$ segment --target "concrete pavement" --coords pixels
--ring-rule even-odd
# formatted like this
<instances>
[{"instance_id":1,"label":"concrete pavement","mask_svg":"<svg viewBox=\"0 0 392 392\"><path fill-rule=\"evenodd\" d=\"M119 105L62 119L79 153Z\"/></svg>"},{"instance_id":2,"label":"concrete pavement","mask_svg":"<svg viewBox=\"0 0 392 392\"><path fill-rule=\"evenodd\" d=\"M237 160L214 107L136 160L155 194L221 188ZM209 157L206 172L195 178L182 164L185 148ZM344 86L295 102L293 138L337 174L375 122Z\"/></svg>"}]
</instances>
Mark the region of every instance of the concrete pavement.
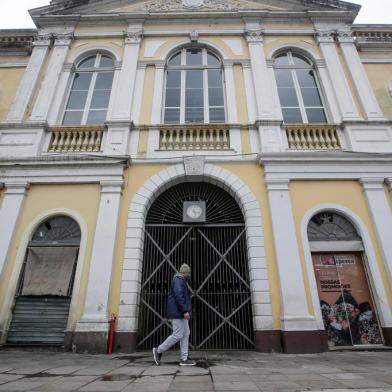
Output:
<instances>
[{"instance_id":1,"label":"concrete pavement","mask_svg":"<svg viewBox=\"0 0 392 392\"><path fill-rule=\"evenodd\" d=\"M392 392L392 351L360 352L332 352L320 354L301 355L263 354L252 352L194 352L191 357L197 360L197 366L186 368L178 366L178 354L171 352L163 357L162 365L158 367L152 364L150 353L138 353L131 355L88 355L54 352L1 350L0 355L0 391L39 391L44 392L77 391L90 392L109 391L138 392L208 392L213 391L270 392L319 391L350 392L355 391L370 392Z\"/></svg>"}]
</instances>

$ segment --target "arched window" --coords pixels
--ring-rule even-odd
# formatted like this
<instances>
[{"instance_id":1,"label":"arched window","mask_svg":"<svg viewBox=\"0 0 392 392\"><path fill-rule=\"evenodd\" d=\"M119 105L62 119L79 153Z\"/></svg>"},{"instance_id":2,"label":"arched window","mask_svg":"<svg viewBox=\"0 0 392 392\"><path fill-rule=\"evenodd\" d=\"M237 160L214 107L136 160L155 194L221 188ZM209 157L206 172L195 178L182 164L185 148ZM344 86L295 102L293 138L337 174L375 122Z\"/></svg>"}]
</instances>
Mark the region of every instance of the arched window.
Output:
<instances>
[{"instance_id":1,"label":"arched window","mask_svg":"<svg viewBox=\"0 0 392 392\"><path fill-rule=\"evenodd\" d=\"M106 119L111 92L114 74L114 61L111 57L101 54L96 54L81 61L77 66L74 75L72 84L64 114L62 124L65 125L74 125L103 124Z\"/></svg>"},{"instance_id":2,"label":"arched window","mask_svg":"<svg viewBox=\"0 0 392 392\"><path fill-rule=\"evenodd\" d=\"M224 123L226 118L225 113L225 102L223 90L223 72L221 60L214 54L210 51L204 48L185 48L170 57L167 64L164 123Z\"/></svg>"},{"instance_id":3,"label":"arched window","mask_svg":"<svg viewBox=\"0 0 392 392\"><path fill-rule=\"evenodd\" d=\"M284 121L287 123L327 123L325 111L325 106L320 91L316 73L313 63L307 58L291 51L287 51L277 55L274 60L274 69Z\"/></svg>"}]
</instances>

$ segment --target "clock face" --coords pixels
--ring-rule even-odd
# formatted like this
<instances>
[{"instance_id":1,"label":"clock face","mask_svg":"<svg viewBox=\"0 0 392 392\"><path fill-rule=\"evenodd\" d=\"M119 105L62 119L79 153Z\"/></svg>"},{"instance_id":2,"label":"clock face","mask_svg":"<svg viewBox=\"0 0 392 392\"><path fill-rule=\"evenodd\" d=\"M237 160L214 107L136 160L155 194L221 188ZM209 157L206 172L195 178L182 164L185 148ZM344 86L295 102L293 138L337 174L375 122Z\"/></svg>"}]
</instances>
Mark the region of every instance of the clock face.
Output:
<instances>
[{"instance_id":1,"label":"clock face","mask_svg":"<svg viewBox=\"0 0 392 392\"><path fill-rule=\"evenodd\" d=\"M189 217L193 219L197 219L200 218L203 212L202 208L198 205L191 205L187 208L186 212Z\"/></svg>"}]
</instances>

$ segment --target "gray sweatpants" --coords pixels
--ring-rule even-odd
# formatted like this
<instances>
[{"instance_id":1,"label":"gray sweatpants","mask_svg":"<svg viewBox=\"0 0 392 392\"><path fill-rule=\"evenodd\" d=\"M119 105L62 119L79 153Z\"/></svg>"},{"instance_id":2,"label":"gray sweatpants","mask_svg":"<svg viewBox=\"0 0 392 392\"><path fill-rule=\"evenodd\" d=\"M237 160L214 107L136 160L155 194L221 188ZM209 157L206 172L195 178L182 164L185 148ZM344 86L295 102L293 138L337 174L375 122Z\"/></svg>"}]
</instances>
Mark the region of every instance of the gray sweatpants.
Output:
<instances>
[{"instance_id":1,"label":"gray sweatpants","mask_svg":"<svg viewBox=\"0 0 392 392\"><path fill-rule=\"evenodd\" d=\"M178 342L180 342L180 352L181 360L187 360L188 356L190 331L189 324L188 320L182 319L172 319L172 333L158 348L158 353L162 353L168 350Z\"/></svg>"}]
</instances>

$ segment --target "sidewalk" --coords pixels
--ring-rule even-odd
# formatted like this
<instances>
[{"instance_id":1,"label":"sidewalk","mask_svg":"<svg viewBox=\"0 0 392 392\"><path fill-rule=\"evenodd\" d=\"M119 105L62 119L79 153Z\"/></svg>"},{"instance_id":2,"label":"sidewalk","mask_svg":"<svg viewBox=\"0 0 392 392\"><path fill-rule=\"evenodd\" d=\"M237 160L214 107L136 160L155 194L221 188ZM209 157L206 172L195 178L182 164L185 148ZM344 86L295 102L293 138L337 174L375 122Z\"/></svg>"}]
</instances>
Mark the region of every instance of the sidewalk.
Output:
<instances>
[{"instance_id":1,"label":"sidewalk","mask_svg":"<svg viewBox=\"0 0 392 392\"><path fill-rule=\"evenodd\" d=\"M303 355L261 354L253 352L232 352L228 353L194 352L192 357L198 361L198 367L180 368L177 363L177 354L172 352L164 356L161 367L152 365L150 353L138 353L131 355L84 355L67 353L19 351L2 350L0 354L0 391L39 391L43 392L80 391L169 392L237 391L268 392L283 391L287 392L302 391L363 391L392 392L392 352L333 352L321 354Z\"/></svg>"}]
</instances>

